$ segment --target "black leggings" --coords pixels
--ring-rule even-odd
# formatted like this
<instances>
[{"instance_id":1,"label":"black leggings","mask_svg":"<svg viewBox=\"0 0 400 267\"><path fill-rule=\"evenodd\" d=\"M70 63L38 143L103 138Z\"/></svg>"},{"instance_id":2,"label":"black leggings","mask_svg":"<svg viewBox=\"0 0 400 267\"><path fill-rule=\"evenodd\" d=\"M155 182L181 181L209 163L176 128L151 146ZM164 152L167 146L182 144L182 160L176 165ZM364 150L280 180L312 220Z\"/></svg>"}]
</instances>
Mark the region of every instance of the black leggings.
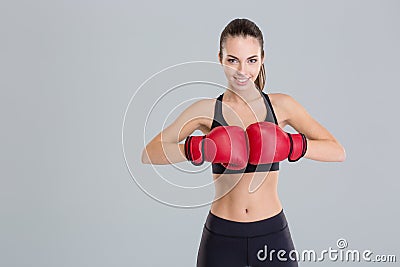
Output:
<instances>
[{"instance_id":1,"label":"black leggings","mask_svg":"<svg viewBox=\"0 0 400 267\"><path fill-rule=\"evenodd\" d=\"M291 253L289 252L295 249L283 209L278 214L263 220L251 222L238 222L225 219L217 216L209 212L204 226L197 257L197 267L242 267L249 266L253 267L260 266L277 266L294 267L298 265L295 252Z\"/></svg>"}]
</instances>

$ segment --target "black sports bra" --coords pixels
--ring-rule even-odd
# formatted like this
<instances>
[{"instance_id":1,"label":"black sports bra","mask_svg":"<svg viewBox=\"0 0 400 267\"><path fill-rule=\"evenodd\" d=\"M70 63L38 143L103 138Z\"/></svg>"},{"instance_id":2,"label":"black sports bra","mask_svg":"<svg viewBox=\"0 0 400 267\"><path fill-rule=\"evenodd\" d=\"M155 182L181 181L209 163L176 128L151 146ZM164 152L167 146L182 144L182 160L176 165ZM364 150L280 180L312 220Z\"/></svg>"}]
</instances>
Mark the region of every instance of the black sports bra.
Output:
<instances>
[{"instance_id":1,"label":"black sports bra","mask_svg":"<svg viewBox=\"0 0 400 267\"><path fill-rule=\"evenodd\" d=\"M274 171L279 170L279 162L274 162L272 163L255 165L248 163L246 167L240 170L236 170L226 169L222 164L218 163L212 163L212 172L215 174L225 174L242 173L259 172L263 172ZM215 105L213 121L212 125L210 130L218 126L228 126L228 125L224 118L222 114L222 105L223 93L217 99ZM267 94L261 91L260 92L263 97L267 110L267 115L264 121L272 122L273 123L278 124L276 117L274 112L269 98Z\"/></svg>"}]
</instances>

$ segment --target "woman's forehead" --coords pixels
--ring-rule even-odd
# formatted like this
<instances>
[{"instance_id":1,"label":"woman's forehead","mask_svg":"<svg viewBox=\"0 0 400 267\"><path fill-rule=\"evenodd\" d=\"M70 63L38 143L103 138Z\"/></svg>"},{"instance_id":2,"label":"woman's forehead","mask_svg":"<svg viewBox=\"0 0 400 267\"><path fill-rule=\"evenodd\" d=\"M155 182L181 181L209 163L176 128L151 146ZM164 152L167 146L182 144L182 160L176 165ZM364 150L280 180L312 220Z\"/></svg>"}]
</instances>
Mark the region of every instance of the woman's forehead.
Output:
<instances>
[{"instance_id":1,"label":"woman's forehead","mask_svg":"<svg viewBox=\"0 0 400 267\"><path fill-rule=\"evenodd\" d=\"M257 55L261 52L259 41L255 38L250 36L244 37L240 36L238 37L231 37L227 38L224 47L225 51L229 54L237 56Z\"/></svg>"}]
</instances>

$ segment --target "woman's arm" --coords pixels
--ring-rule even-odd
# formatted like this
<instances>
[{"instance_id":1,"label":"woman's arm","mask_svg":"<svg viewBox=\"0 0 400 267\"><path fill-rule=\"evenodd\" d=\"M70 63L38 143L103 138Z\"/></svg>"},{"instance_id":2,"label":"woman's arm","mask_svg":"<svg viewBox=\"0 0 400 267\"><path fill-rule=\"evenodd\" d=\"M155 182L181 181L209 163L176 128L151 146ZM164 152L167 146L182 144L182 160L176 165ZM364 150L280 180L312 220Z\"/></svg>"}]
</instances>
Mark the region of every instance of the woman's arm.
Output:
<instances>
[{"instance_id":1,"label":"woman's arm","mask_svg":"<svg viewBox=\"0 0 400 267\"><path fill-rule=\"evenodd\" d=\"M307 150L304 156L306 158L321 161L326 161L341 162L345 160L346 154L344 147L339 143L331 133L314 119L310 115L302 105L297 102L294 98L286 94L279 94L278 99L279 106L285 117L286 123L292 127L297 131L304 134L307 139Z\"/></svg>"},{"instance_id":2,"label":"woman's arm","mask_svg":"<svg viewBox=\"0 0 400 267\"><path fill-rule=\"evenodd\" d=\"M187 160L184 151L184 144L178 144L196 130L207 131L207 127L204 126L209 122L211 117L210 110L213 111L212 99L203 99L194 103L184 110L173 123L162 131L149 142L143 150L141 160L145 164L158 164L156 165L168 164L185 161Z\"/></svg>"}]
</instances>

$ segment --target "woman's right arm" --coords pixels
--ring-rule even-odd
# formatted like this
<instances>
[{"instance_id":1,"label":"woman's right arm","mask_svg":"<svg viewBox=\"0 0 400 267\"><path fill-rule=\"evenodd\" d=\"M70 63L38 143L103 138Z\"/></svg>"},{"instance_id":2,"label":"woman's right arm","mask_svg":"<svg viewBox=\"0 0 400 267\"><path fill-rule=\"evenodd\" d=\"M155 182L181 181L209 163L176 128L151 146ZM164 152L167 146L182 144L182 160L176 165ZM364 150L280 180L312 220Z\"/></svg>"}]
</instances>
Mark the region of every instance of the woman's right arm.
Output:
<instances>
[{"instance_id":1,"label":"woman's right arm","mask_svg":"<svg viewBox=\"0 0 400 267\"><path fill-rule=\"evenodd\" d=\"M210 122L212 120L213 112L213 99L202 99L192 104L181 113L175 121L162 131L149 142L143 150L141 160L145 164L153 164L160 165L186 161L184 149L184 144L178 144L196 130L200 130L205 134L209 132Z\"/></svg>"}]
</instances>

